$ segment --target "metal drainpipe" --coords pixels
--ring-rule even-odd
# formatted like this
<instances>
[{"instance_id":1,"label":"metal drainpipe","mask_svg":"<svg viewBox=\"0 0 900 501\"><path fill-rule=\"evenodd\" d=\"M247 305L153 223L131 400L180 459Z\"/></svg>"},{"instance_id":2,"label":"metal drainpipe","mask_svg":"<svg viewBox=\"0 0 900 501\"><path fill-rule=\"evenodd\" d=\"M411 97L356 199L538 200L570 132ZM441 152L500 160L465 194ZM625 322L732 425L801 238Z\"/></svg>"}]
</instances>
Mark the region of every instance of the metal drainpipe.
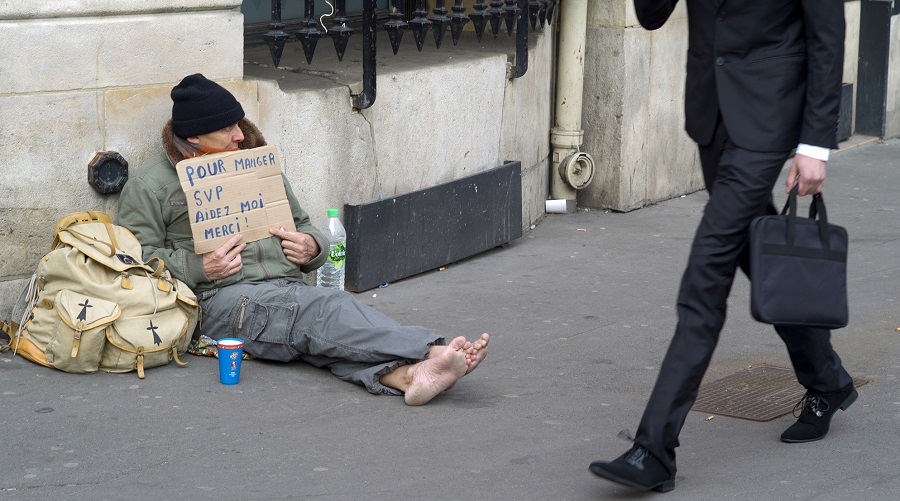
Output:
<instances>
[{"instance_id":1,"label":"metal drainpipe","mask_svg":"<svg viewBox=\"0 0 900 501\"><path fill-rule=\"evenodd\" d=\"M566 200L566 212L574 212L577 190L584 188L591 182L594 172L594 162L590 155L579 150L583 140L583 132L581 126L584 79L584 54L588 0L565 0L560 3L558 28L559 32L557 71L557 87L554 126L551 130L550 142L552 147L551 160L551 199Z\"/></svg>"}]
</instances>

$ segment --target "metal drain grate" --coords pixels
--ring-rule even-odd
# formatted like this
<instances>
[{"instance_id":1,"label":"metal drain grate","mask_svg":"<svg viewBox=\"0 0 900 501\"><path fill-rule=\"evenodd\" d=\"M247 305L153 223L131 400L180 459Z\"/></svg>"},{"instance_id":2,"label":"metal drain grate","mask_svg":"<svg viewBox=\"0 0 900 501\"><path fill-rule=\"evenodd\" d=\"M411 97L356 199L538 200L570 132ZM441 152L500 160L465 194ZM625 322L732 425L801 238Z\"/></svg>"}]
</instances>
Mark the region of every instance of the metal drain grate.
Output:
<instances>
[{"instance_id":1,"label":"metal drain grate","mask_svg":"<svg viewBox=\"0 0 900 501\"><path fill-rule=\"evenodd\" d=\"M762 365L747 369L712 382L701 387L692 410L710 414L727 416L756 421L769 421L792 412L795 405L805 394L805 390L797 381L793 369ZM858 388L869 381L857 380L853 382Z\"/></svg>"}]
</instances>

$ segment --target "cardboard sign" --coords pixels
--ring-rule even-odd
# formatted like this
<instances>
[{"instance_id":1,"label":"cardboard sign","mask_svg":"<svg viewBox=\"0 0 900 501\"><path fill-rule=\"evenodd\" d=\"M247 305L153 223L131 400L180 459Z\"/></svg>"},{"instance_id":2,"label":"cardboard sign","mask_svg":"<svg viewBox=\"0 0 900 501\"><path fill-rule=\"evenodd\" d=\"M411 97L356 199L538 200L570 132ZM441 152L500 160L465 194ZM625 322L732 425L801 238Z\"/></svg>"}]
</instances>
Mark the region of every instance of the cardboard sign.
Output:
<instances>
[{"instance_id":1,"label":"cardboard sign","mask_svg":"<svg viewBox=\"0 0 900 501\"><path fill-rule=\"evenodd\" d=\"M270 237L268 229L282 227L290 231L296 230L281 175L280 159L274 146L270 145L251 149L207 155L179 161L176 168L187 202L195 250L199 254L216 250L236 234L241 234L245 243Z\"/></svg>"}]
</instances>

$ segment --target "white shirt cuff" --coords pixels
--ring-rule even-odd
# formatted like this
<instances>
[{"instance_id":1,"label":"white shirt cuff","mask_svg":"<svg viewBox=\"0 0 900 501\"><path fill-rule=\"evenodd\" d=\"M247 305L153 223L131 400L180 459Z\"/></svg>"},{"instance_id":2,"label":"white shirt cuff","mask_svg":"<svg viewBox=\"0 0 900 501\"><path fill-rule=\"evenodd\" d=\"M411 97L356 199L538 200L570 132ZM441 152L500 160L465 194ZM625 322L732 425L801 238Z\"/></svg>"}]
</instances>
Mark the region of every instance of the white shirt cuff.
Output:
<instances>
[{"instance_id":1,"label":"white shirt cuff","mask_svg":"<svg viewBox=\"0 0 900 501\"><path fill-rule=\"evenodd\" d=\"M797 146L795 154L798 154L810 157L827 162L829 158L830 150L831 149L802 143Z\"/></svg>"}]
</instances>

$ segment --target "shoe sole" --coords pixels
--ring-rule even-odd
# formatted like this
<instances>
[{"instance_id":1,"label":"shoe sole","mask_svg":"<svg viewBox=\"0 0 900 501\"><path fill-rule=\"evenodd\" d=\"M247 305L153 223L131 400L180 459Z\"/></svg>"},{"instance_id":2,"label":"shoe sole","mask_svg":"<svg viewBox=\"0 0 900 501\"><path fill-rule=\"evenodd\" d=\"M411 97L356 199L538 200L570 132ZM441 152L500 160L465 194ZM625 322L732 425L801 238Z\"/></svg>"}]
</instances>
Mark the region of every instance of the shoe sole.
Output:
<instances>
[{"instance_id":1,"label":"shoe sole","mask_svg":"<svg viewBox=\"0 0 900 501\"><path fill-rule=\"evenodd\" d=\"M840 410L845 411L851 405L855 402L858 397L858 393L855 387L845 400L839 406Z\"/></svg>"},{"instance_id":2,"label":"shoe sole","mask_svg":"<svg viewBox=\"0 0 900 501\"><path fill-rule=\"evenodd\" d=\"M611 473L599 467L592 465L589 468L591 472L600 477L643 492L647 492L653 490L660 492L668 492L674 490L674 479L668 479L653 485L649 486L638 484L630 480Z\"/></svg>"},{"instance_id":3,"label":"shoe sole","mask_svg":"<svg viewBox=\"0 0 900 501\"><path fill-rule=\"evenodd\" d=\"M858 391L854 388L853 390L845 399L839 406L840 410L844 411L852 405L858 397ZM814 438L805 440L789 439L781 438L781 441L785 443L805 443L817 441L823 439L827 435L827 431L826 433L819 437Z\"/></svg>"},{"instance_id":4,"label":"shoe sole","mask_svg":"<svg viewBox=\"0 0 900 501\"><path fill-rule=\"evenodd\" d=\"M819 437L814 438L810 439L788 439L783 437L779 440L784 443L805 443L817 441L822 439L827 435L827 431L826 434Z\"/></svg>"}]
</instances>

